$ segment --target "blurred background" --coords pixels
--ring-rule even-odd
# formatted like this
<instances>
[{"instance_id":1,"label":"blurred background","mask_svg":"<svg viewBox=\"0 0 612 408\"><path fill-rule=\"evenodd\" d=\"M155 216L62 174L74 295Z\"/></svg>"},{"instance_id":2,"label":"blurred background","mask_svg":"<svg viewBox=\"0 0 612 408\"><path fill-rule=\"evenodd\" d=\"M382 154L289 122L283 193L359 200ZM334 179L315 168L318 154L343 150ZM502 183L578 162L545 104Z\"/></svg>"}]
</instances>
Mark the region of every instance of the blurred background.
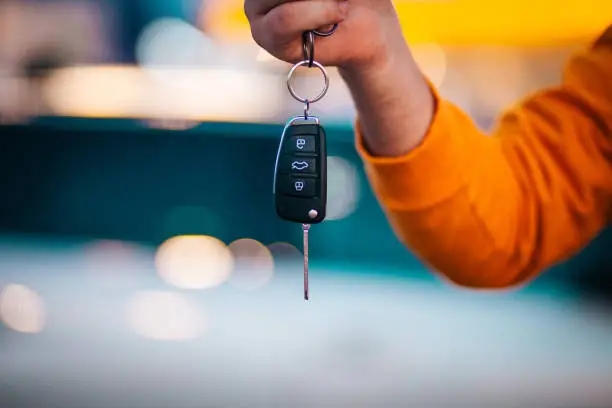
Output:
<instances>
[{"instance_id":1,"label":"blurred background","mask_svg":"<svg viewBox=\"0 0 612 408\"><path fill-rule=\"evenodd\" d=\"M287 94L285 79L289 66L272 58L252 41L241 0L2 0L0 12L0 407L486 407L612 407L612 235L606 232L576 258L553 269L525 288L497 293L467 291L450 285L429 272L397 242L370 190L353 144L354 110L346 88L332 68L331 93L312 109L327 124L329 141L329 219L311 230L311 302L302 300L301 228L276 219L271 192L275 154L284 122L303 108ZM419 63L444 95L461 106L486 130L505 107L538 88L559 82L564 61L574 51L589 44L611 21L612 2L591 0L396 1L397 9ZM300 71L298 85L305 94L318 92L321 78L307 69Z\"/></svg>"}]
</instances>

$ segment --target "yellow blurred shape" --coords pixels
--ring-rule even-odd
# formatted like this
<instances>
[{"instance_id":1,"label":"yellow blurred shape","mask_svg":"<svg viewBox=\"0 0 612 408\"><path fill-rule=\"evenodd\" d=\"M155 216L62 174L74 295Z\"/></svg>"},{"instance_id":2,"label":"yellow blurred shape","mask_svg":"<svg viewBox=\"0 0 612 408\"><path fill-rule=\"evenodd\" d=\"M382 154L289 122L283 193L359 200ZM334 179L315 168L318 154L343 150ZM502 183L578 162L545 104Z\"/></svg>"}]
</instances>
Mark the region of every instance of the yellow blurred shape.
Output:
<instances>
[{"instance_id":1,"label":"yellow blurred shape","mask_svg":"<svg viewBox=\"0 0 612 408\"><path fill-rule=\"evenodd\" d=\"M416 43L438 43L444 45L465 45L476 44L525 46L563 44L590 41L609 25L612 19L612 1L608 0L535 0L501 0L409 1L394 1L407 40ZM203 21L210 33L222 39L244 41L250 40L250 30L244 13L242 0L217 0L207 5Z\"/></svg>"},{"instance_id":2,"label":"yellow blurred shape","mask_svg":"<svg viewBox=\"0 0 612 408\"><path fill-rule=\"evenodd\" d=\"M143 292L135 295L128 302L126 314L127 322L131 329L139 335L149 339L161 341L184 341L193 340L199 337L205 329L206 320L199 308L195 304L179 294L164 292Z\"/></svg>"},{"instance_id":3,"label":"yellow blurred shape","mask_svg":"<svg viewBox=\"0 0 612 408\"><path fill-rule=\"evenodd\" d=\"M586 0L582 1L570 0L500 0L496 1L476 0L456 0L458 1L440 2L396 1L396 6L407 40L414 42L436 42L456 45L477 44L510 45L550 45L582 42L592 40L612 22L612 2L605 0Z\"/></svg>"},{"instance_id":4,"label":"yellow blurred shape","mask_svg":"<svg viewBox=\"0 0 612 408\"><path fill-rule=\"evenodd\" d=\"M156 252L155 261L158 272L161 278L169 284L184 289L207 289L216 287L226 282L230 275L234 264L232 254L225 244L216 238L205 236L179 236L170 239L161 245Z\"/></svg>"},{"instance_id":5,"label":"yellow blurred shape","mask_svg":"<svg viewBox=\"0 0 612 408\"><path fill-rule=\"evenodd\" d=\"M240 239L230 244L229 248L233 255L235 262L234 272L231 278L230 283L242 289L249 290L255 290L264 286L272 279L274 272L274 259L269 249L258 241L250 239Z\"/></svg>"},{"instance_id":6,"label":"yellow blurred shape","mask_svg":"<svg viewBox=\"0 0 612 408\"><path fill-rule=\"evenodd\" d=\"M26 286L14 284L8 284L0 293L0 318L6 327L18 332L32 334L41 332L45 325L46 314L44 303L40 296L34 291Z\"/></svg>"}]
</instances>

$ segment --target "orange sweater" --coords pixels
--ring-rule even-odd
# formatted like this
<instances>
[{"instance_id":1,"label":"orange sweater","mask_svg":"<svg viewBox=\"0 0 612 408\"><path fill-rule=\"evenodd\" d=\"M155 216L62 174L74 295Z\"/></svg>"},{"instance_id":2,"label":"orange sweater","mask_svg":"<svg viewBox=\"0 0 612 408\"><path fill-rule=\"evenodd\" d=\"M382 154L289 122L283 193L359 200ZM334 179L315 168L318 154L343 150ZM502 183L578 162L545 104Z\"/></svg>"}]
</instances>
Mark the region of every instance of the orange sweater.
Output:
<instances>
[{"instance_id":1,"label":"orange sweater","mask_svg":"<svg viewBox=\"0 0 612 408\"><path fill-rule=\"evenodd\" d=\"M612 209L612 26L594 47L572 57L567 64L562 86L542 91L526 99L502 117L492 137L483 134L459 108L437 96L437 111L428 134L420 146L406 156L395 158L372 157L364 148L358 127L357 147L364 161L371 184L396 233L421 259L455 283L468 287L499 288L525 283L545 269L568 258L581 249L607 225Z\"/></svg>"}]
</instances>

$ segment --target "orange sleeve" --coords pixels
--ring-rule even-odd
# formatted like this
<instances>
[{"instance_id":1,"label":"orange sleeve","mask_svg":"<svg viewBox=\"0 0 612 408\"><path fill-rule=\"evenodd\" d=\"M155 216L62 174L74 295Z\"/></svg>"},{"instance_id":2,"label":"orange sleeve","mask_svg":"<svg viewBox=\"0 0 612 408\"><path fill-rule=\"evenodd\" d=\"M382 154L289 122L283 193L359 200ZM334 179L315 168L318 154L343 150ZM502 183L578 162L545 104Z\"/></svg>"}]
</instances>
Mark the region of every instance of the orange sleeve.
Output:
<instances>
[{"instance_id":1,"label":"orange sleeve","mask_svg":"<svg viewBox=\"0 0 612 408\"><path fill-rule=\"evenodd\" d=\"M607 223L612 201L612 47L608 41L573 57L567 64L562 85L533 95L502 116L492 137L483 134L461 110L435 93L438 107L431 128L420 146L405 156L396 158L372 157L366 149L357 123L357 147L374 190L398 237L427 264L455 283L468 287L499 288L525 283L543 270L573 255L595 237Z\"/></svg>"}]
</instances>

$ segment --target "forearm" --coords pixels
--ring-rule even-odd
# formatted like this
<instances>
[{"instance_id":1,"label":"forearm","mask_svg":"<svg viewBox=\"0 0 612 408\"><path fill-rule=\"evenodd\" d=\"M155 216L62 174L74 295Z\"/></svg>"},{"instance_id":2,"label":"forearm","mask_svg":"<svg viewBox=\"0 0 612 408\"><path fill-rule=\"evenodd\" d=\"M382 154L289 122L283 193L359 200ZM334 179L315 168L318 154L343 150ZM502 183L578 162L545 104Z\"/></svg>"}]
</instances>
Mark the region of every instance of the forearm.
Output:
<instances>
[{"instance_id":1,"label":"forearm","mask_svg":"<svg viewBox=\"0 0 612 408\"><path fill-rule=\"evenodd\" d=\"M435 109L435 100L428 84L411 55L409 48L402 39L384 50L376 64L356 69L340 69L340 73L347 84L353 97L359 117L359 122L367 150L374 156L387 157L398 157L410 152L421 143L431 123Z\"/></svg>"},{"instance_id":2,"label":"forearm","mask_svg":"<svg viewBox=\"0 0 612 408\"><path fill-rule=\"evenodd\" d=\"M524 281L534 270L529 262L533 250L531 238L534 232L534 213L531 206L532 201L523 193L505 153L500 139L485 136L459 108L439 98L436 115L420 145L407 154L399 157L378 157L371 155L364 145L365 134L358 133L357 147L364 160L370 183L396 234L404 244L428 265L456 283L471 287L504 287Z\"/></svg>"},{"instance_id":3,"label":"forearm","mask_svg":"<svg viewBox=\"0 0 612 408\"><path fill-rule=\"evenodd\" d=\"M572 93L563 88L538 93L502 117L494 137L486 137L459 108L435 95L438 102L435 116L421 144L406 155L394 158L373 156L364 146L365 136L357 130L357 147L364 162L370 182L398 237L429 265L443 273L446 277L464 286L498 288L526 282L543 270L571 256L593 238L606 223L612 191L609 183L611 167L607 153L611 149L608 135L599 117L583 114L588 97L597 102L598 83L605 83L604 77L596 75L596 70L589 69L588 75L566 82ZM581 85L584 78L589 78L590 85ZM577 69L571 69L571 75L577 75ZM583 92L592 86L593 92Z\"/></svg>"}]
</instances>

